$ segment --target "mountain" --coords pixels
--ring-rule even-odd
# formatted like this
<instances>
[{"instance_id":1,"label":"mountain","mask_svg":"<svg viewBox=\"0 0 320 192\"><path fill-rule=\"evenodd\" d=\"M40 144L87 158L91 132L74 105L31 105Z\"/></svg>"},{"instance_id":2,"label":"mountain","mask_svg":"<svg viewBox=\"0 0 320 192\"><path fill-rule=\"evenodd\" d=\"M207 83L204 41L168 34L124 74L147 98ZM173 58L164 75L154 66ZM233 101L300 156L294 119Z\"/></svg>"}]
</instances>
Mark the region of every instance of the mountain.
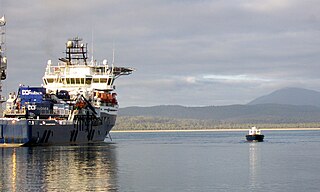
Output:
<instances>
[{"instance_id":1,"label":"mountain","mask_svg":"<svg viewBox=\"0 0 320 192\"><path fill-rule=\"evenodd\" d=\"M312 106L284 105L282 104L258 104L254 105L240 105L218 106L196 107L172 106L173 105L168 106L138 107L119 108L119 116L134 117L138 116L149 117L180 119L190 119L205 120L238 123L295 123L314 122L318 122L320 118L320 107Z\"/></svg>"},{"instance_id":2,"label":"mountain","mask_svg":"<svg viewBox=\"0 0 320 192\"><path fill-rule=\"evenodd\" d=\"M320 106L320 92L317 91L300 88L282 88L284 89L277 90L273 92L270 94L257 98L252 101L248 103L248 105L265 104L279 104L294 105L298 105L302 106L303 105Z\"/></svg>"},{"instance_id":3,"label":"mountain","mask_svg":"<svg viewBox=\"0 0 320 192\"><path fill-rule=\"evenodd\" d=\"M271 94L260 97L252 101L246 105L211 106L201 107L188 107L176 105L166 105L147 107L128 107L119 109L119 117L123 117L127 120L142 117L139 121L139 125L141 123L157 123L165 121L169 124L177 120L189 119L190 120L196 120L198 124L203 121L210 121L215 124L219 123L265 123L269 124L290 123L311 123L320 121L320 92L299 88L285 88L272 92ZM164 121L162 118L168 119Z\"/></svg>"}]
</instances>

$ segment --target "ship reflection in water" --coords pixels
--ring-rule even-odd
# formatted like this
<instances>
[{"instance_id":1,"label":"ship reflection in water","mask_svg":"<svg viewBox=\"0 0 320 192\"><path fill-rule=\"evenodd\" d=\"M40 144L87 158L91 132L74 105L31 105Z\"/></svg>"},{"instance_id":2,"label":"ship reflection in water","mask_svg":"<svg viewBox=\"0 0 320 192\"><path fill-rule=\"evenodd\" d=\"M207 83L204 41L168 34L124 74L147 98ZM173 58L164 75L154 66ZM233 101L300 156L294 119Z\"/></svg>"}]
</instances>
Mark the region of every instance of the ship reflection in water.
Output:
<instances>
[{"instance_id":1,"label":"ship reflection in water","mask_svg":"<svg viewBox=\"0 0 320 192\"><path fill-rule=\"evenodd\" d=\"M87 191L118 191L117 178L117 162L116 147L112 144L99 144L101 145L81 146L66 146L44 147L38 147L28 148L24 147L16 148L0 148L0 187L1 191Z\"/></svg>"},{"instance_id":2,"label":"ship reflection in water","mask_svg":"<svg viewBox=\"0 0 320 192\"><path fill-rule=\"evenodd\" d=\"M253 143L249 143L249 182L250 190L248 191L253 191L262 190L262 189L259 182L261 180L257 177L260 175L261 164L260 157L260 148L259 143L255 143L255 142Z\"/></svg>"}]
</instances>

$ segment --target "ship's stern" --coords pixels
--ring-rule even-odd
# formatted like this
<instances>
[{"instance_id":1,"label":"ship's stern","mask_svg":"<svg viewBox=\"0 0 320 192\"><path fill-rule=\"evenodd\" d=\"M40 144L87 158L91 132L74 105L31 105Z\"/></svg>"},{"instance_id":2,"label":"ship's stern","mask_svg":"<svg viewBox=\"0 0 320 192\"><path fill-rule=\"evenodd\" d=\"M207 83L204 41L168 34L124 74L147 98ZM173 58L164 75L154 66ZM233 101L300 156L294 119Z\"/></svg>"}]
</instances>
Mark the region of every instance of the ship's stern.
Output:
<instances>
[{"instance_id":1,"label":"ship's stern","mask_svg":"<svg viewBox=\"0 0 320 192\"><path fill-rule=\"evenodd\" d=\"M28 143L30 139L30 131L29 126L27 122L27 120L23 120L14 118L0 118L0 145L24 145Z\"/></svg>"}]
</instances>

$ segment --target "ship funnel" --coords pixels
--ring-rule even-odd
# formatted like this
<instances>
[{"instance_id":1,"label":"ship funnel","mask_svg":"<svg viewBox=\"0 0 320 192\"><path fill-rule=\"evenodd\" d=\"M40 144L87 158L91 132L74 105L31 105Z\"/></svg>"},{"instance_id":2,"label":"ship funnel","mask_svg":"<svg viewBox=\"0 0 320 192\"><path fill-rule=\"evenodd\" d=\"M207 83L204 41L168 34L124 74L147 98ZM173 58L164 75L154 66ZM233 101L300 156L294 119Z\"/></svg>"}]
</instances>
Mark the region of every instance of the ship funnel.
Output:
<instances>
[{"instance_id":1,"label":"ship funnel","mask_svg":"<svg viewBox=\"0 0 320 192\"><path fill-rule=\"evenodd\" d=\"M52 60L48 60L47 63L48 65L52 65Z\"/></svg>"},{"instance_id":2,"label":"ship funnel","mask_svg":"<svg viewBox=\"0 0 320 192\"><path fill-rule=\"evenodd\" d=\"M107 59L104 59L103 61L103 65L107 65L108 63Z\"/></svg>"}]
</instances>

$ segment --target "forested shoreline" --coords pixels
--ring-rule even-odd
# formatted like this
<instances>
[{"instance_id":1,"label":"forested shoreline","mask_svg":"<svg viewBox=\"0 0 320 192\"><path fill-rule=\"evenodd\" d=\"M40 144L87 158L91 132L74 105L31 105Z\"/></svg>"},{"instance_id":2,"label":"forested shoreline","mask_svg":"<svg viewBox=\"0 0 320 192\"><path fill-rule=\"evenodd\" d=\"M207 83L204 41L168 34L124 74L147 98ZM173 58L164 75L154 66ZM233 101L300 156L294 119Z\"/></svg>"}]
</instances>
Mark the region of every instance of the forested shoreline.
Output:
<instances>
[{"instance_id":1,"label":"forested shoreline","mask_svg":"<svg viewBox=\"0 0 320 192\"><path fill-rule=\"evenodd\" d=\"M124 131L124 130L128 131L133 130L178 130L217 129L247 129L252 126L256 126L260 128L320 128L320 122L293 123L258 123L260 122L252 123L243 123L223 121L210 120L188 119L173 118L159 117L132 116L118 116L117 119L116 124L113 130Z\"/></svg>"}]
</instances>

